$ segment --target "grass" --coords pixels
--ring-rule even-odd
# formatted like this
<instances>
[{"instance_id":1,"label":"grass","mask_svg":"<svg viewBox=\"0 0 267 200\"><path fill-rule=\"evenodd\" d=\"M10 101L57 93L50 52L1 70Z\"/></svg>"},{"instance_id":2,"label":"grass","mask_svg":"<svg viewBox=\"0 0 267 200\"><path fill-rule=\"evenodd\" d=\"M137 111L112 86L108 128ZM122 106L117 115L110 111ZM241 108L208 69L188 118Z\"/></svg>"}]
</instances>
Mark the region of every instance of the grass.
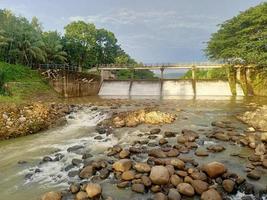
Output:
<instances>
[{"instance_id":1,"label":"grass","mask_svg":"<svg viewBox=\"0 0 267 200\"><path fill-rule=\"evenodd\" d=\"M209 79L224 80L228 80L227 72L226 68L220 68L216 69L210 69L206 70L202 69L197 69L196 72L196 79ZM191 79L192 77L192 71L190 70L181 78L186 79Z\"/></svg>"},{"instance_id":2,"label":"grass","mask_svg":"<svg viewBox=\"0 0 267 200\"><path fill-rule=\"evenodd\" d=\"M0 93L0 103L22 103L35 100L50 99L55 97L56 93L52 89L47 83L47 82L43 80L41 76L37 71L33 70L28 67L21 65L16 65L8 64L0 61L0 74L2 74L0 82L4 83L6 86L4 91L2 85Z\"/></svg>"}]
</instances>

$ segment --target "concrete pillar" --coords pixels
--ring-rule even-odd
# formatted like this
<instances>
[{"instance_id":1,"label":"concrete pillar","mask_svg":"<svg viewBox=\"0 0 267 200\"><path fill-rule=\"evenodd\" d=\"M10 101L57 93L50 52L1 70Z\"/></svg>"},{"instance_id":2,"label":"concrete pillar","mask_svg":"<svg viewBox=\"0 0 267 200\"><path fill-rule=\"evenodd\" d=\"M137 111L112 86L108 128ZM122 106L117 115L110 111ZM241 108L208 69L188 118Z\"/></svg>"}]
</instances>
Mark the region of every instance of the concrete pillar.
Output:
<instances>
[{"instance_id":1,"label":"concrete pillar","mask_svg":"<svg viewBox=\"0 0 267 200\"><path fill-rule=\"evenodd\" d=\"M246 71L246 67L242 66L244 67L241 67L239 68L240 82L243 92L245 96L248 96L248 87L247 80Z\"/></svg>"},{"instance_id":2,"label":"concrete pillar","mask_svg":"<svg viewBox=\"0 0 267 200\"><path fill-rule=\"evenodd\" d=\"M101 83L100 81L101 85L104 80L104 71L105 70L101 69L100 73L101 79Z\"/></svg>"},{"instance_id":3,"label":"concrete pillar","mask_svg":"<svg viewBox=\"0 0 267 200\"><path fill-rule=\"evenodd\" d=\"M161 73L161 77L160 75L162 81L164 78L164 68L162 68L160 69Z\"/></svg>"},{"instance_id":4,"label":"concrete pillar","mask_svg":"<svg viewBox=\"0 0 267 200\"><path fill-rule=\"evenodd\" d=\"M228 67L228 80L232 95L235 96L236 96L237 92L236 91L236 82L237 74L235 66L231 66L233 65L229 66Z\"/></svg>"}]
</instances>

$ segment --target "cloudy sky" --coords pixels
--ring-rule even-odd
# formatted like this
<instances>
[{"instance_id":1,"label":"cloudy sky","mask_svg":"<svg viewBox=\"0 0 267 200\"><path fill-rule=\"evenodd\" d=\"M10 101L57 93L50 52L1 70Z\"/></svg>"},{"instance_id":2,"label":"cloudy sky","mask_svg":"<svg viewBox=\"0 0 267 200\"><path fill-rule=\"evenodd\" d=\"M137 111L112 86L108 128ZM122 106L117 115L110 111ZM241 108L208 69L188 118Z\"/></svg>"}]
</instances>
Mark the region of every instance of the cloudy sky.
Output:
<instances>
[{"instance_id":1,"label":"cloudy sky","mask_svg":"<svg viewBox=\"0 0 267 200\"><path fill-rule=\"evenodd\" d=\"M110 30L115 33L122 47L135 59L146 63L202 61L206 59L202 51L211 34L217 30L217 25L237 14L241 11L265 1L263 0L0 0L0 8L5 8L10 9L17 14L30 18L34 16L38 17L42 23L45 30L57 30L63 33L65 25L75 20L82 20L95 23L98 28L105 28Z\"/></svg>"}]
</instances>

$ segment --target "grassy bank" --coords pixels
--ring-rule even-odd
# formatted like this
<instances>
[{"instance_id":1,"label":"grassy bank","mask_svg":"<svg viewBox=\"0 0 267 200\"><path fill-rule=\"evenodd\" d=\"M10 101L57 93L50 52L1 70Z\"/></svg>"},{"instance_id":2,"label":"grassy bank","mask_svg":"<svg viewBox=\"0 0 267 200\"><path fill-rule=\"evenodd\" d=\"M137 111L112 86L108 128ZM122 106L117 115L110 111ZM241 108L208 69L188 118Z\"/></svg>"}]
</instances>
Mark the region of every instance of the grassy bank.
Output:
<instances>
[{"instance_id":1,"label":"grassy bank","mask_svg":"<svg viewBox=\"0 0 267 200\"><path fill-rule=\"evenodd\" d=\"M2 62L0 62L0 103L21 103L41 100L45 101L46 100L52 100L58 98L58 96L48 84L45 82L37 71L32 70L28 67L20 65L13 65Z\"/></svg>"},{"instance_id":2,"label":"grassy bank","mask_svg":"<svg viewBox=\"0 0 267 200\"><path fill-rule=\"evenodd\" d=\"M224 80L228 80L227 74L227 70L225 68L221 68L219 69L210 69L206 70L202 69L197 69L196 72L196 79L213 79ZM191 79L192 77L192 70L188 70L184 76L181 78L186 79Z\"/></svg>"},{"instance_id":3,"label":"grassy bank","mask_svg":"<svg viewBox=\"0 0 267 200\"><path fill-rule=\"evenodd\" d=\"M251 73L251 84L255 95L260 96L267 96L267 70L262 70L258 71L255 71Z\"/></svg>"}]
</instances>

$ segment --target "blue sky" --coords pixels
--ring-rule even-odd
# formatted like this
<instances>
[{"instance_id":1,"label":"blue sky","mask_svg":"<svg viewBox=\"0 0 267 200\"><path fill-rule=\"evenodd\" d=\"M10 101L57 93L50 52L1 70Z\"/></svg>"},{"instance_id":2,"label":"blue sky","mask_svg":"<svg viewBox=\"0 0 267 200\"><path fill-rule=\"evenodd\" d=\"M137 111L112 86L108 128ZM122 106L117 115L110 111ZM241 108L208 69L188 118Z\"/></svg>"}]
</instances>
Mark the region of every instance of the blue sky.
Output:
<instances>
[{"instance_id":1,"label":"blue sky","mask_svg":"<svg viewBox=\"0 0 267 200\"><path fill-rule=\"evenodd\" d=\"M205 48L205 42L207 42L211 34L217 30L217 25L250 7L266 1L260 0L0 0L0 9L6 8L11 10L17 14L30 18L34 16L38 17L42 23L45 30L57 30L63 33L65 25L75 20L83 20L88 22L92 22L99 28L105 28L110 30L115 33L123 49L137 60L145 63L178 62L201 61L206 60L202 50Z\"/></svg>"}]
</instances>

